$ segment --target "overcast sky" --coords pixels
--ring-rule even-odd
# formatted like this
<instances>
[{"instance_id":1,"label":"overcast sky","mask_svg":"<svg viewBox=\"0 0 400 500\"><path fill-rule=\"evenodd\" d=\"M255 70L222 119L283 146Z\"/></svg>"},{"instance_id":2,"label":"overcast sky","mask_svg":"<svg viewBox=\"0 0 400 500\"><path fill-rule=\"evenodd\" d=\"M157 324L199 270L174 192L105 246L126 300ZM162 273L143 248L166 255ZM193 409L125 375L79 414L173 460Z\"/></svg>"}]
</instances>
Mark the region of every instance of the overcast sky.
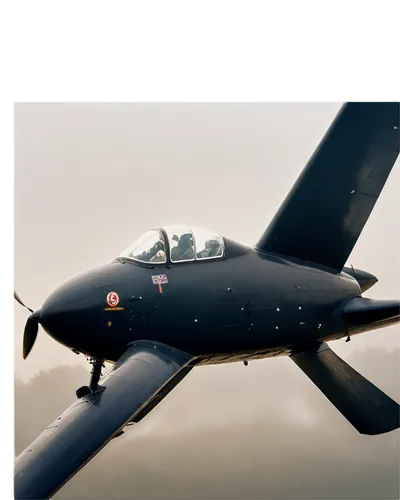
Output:
<instances>
[{"instance_id":1,"label":"overcast sky","mask_svg":"<svg viewBox=\"0 0 400 500\"><path fill-rule=\"evenodd\" d=\"M76 274L111 260L149 228L171 223L181 223L213 229L238 241L253 244L264 230L338 111L340 104L275 104L20 104L15 106L15 288L30 308L37 309L56 286ZM290 404L282 393L274 390L270 380L278 380L283 386L305 388L309 383L311 392L323 406L323 398L289 359L258 361L243 374L243 364L198 368L182 384L193 397L200 390L202 407L192 410L208 412L218 402L214 417L201 432L211 435L225 425L235 408L242 415L247 412L241 402L248 390L234 391L237 386L248 387L255 400L248 398L248 426L254 416L277 405L282 414ZM366 295L378 298L398 298L399 292L400 266L400 237L398 229L400 171L398 161L349 260L354 266L374 273L380 280ZM398 356L400 327L397 325L354 337L350 343L336 342L330 345L344 359L367 359L364 368L375 359L371 352L379 354L374 374L381 373L380 387L398 400L398 394L389 381L399 378ZM25 381L39 371L67 365L89 375L89 366L82 356L77 356L55 342L40 329L37 341L27 361L21 359L23 329L29 312L15 303L15 371L18 378ZM398 469L392 458L398 456L399 432L375 438L375 445L370 451L360 436L352 445L363 449L355 460L360 474L371 474L371 468L362 461L363 453L372 453L372 462L387 453L383 461ZM326 414L342 446L353 431L328 403ZM284 444L277 463L285 463L293 452L289 444L299 429L276 429ZM184 390L179 387L168 397L175 400L190 422L192 407L184 407ZM254 432L249 443L244 438L233 447L240 456L243 448L257 446ZM224 461L223 444L231 440L228 435L209 451ZM302 411L294 410L308 420L314 418L299 398ZM327 461L326 468L340 466L340 453ZM186 442L190 442L198 430L195 426L186 430ZM221 391L208 400L207 393L215 383ZM237 417L232 432L245 432ZM310 463L316 464L323 448L318 448ZM272 452L280 443L261 445ZM240 461L231 467L244 474ZM117 441L110 445L118 458ZM335 439L329 439L325 446L335 447ZM131 467L140 467L138 454ZM260 381L261 376L270 382L264 386ZM386 363L385 353L394 362ZM262 495L262 490L257 490L253 496ZM224 412L225 399L228 410Z\"/></svg>"}]
</instances>

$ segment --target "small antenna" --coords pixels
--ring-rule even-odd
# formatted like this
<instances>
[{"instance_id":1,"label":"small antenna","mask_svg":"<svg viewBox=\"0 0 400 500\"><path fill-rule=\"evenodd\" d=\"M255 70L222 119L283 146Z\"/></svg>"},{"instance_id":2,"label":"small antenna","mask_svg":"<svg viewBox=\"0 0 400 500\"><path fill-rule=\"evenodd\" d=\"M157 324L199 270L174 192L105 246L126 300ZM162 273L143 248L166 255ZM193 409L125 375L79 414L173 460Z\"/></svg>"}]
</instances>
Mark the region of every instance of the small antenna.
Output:
<instances>
[{"instance_id":1,"label":"small antenna","mask_svg":"<svg viewBox=\"0 0 400 500\"><path fill-rule=\"evenodd\" d=\"M353 265L351 263L351 266L355 280L356 278L357 280L356 275Z\"/></svg>"}]
</instances>

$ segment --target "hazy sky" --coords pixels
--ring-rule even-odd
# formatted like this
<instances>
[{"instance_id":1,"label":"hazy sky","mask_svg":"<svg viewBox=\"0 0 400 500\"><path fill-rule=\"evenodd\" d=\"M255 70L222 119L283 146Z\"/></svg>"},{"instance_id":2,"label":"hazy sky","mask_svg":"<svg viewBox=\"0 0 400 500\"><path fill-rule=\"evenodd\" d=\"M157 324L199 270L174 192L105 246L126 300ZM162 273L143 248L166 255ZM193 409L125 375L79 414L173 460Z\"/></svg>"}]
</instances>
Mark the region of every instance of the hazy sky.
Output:
<instances>
[{"instance_id":1,"label":"hazy sky","mask_svg":"<svg viewBox=\"0 0 400 500\"><path fill-rule=\"evenodd\" d=\"M113 259L147 229L170 223L181 223L213 229L240 242L253 244L264 230L339 109L340 104L273 104L21 104L15 106L15 288L30 308L37 309L56 286L76 274ZM128 498L109 491L114 487L109 475L119 478L134 472L139 480L127 479L130 492L136 484L135 498L161 498L155 484L171 476L165 497L177 496L176 481L185 476L183 492L195 491L207 498L262 498L267 495L285 498L307 497L307 489L302 490L302 479L313 486L313 498L322 498L321 490L335 498L380 492L380 498L392 498L398 476L399 431L373 438L359 436L288 358L252 362L246 369L240 364L195 369L168 397L165 403L135 429L109 445L65 488L72 496L60 492L60 498L96 498L90 484L102 469L105 479L101 482L105 498ZM400 274L399 198L400 170L398 161L349 260L354 266L374 273L380 280L365 296L398 299ZM86 361L55 342L40 329L37 341L27 361L21 359L23 329L29 312L15 303L15 369L17 378L26 381L35 373L64 365L75 367L76 373L59 408L48 396L46 374L36 378L37 393L47 404L34 423L18 410L31 404L30 393L17 384L22 400L15 413L32 439L74 399L74 388L88 381L90 368ZM334 342L330 347L398 401L400 329L398 325L354 337L350 343ZM228 482L224 484L224 461L230 472ZM61 381L71 369L66 368L57 375ZM294 479L282 489L287 475ZM192 484L187 477L196 470ZM259 482L246 480L256 474Z\"/></svg>"}]
</instances>

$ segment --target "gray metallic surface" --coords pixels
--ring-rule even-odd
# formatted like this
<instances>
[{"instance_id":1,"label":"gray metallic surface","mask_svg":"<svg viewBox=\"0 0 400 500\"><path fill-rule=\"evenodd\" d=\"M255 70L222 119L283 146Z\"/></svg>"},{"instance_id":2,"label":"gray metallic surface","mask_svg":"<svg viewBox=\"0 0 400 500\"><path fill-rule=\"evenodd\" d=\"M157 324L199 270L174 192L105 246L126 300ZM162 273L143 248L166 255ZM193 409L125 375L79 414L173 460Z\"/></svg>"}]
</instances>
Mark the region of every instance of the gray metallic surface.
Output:
<instances>
[{"instance_id":1,"label":"gray metallic surface","mask_svg":"<svg viewBox=\"0 0 400 500\"><path fill-rule=\"evenodd\" d=\"M373 208L399 154L399 103L349 103L344 105L272 221L256 245L261 249L324 265L341 270L354 246Z\"/></svg>"},{"instance_id":2,"label":"gray metallic surface","mask_svg":"<svg viewBox=\"0 0 400 500\"><path fill-rule=\"evenodd\" d=\"M327 344L324 343L306 351L295 354L291 358L353 426L362 434L373 435L388 432L399 427L400 408L398 404L347 364L330 349Z\"/></svg>"},{"instance_id":3,"label":"gray metallic surface","mask_svg":"<svg viewBox=\"0 0 400 500\"><path fill-rule=\"evenodd\" d=\"M107 388L103 391L88 395L75 402L56 420L26 449L18 457L15 462L14 491L16 499L42 499L49 498L102 448L121 429L137 414L143 410L148 402L175 376L190 363L192 357L186 353L159 343L143 341L138 341L131 345L107 375L100 382Z\"/></svg>"}]
</instances>

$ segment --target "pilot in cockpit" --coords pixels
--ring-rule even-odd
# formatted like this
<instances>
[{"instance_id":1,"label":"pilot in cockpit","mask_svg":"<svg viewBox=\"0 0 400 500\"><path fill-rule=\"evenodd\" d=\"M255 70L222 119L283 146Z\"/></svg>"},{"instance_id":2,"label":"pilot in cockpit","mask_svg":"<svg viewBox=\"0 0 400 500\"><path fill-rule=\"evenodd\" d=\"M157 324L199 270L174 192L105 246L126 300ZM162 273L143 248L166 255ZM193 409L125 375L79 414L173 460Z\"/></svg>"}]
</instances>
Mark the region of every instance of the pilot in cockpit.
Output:
<instances>
[{"instance_id":1,"label":"pilot in cockpit","mask_svg":"<svg viewBox=\"0 0 400 500\"><path fill-rule=\"evenodd\" d=\"M165 261L165 246L163 241L157 241L153 246L147 253L148 255L148 260L151 262L161 262Z\"/></svg>"},{"instance_id":2,"label":"pilot in cockpit","mask_svg":"<svg viewBox=\"0 0 400 500\"><path fill-rule=\"evenodd\" d=\"M162 241L157 241L149 250L144 252L137 257L139 261L140 260L146 262L164 262L165 260L165 249L164 242Z\"/></svg>"},{"instance_id":3,"label":"pilot in cockpit","mask_svg":"<svg viewBox=\"0 0 400 500\"><path fill-rule=\"evenodd\" d=\"M214 239L210 239L205 242L205 249L197 253L197 258L208 258L216 256L219 256L221 253L221 247L218 241Z\"/></svg>"},{"instance_id":4,"label":"pilot in cockpit","mask_svg":"<svg viewBox=\"0 0 400 500\"><path fill-rule=\"evenodd\" d=\"M173 247L171 251L171 260L174 261L190 260L194 259L193 237L191 233L184 233L179 239L177 235L173 235L172 239L178 242L177 246Z\"/></svg>"},{"instance_id":5,"label":"pilot in cockpit","mask_svg":"<svg viewBox=\"0 0 400 500\"><path fill-rule=\"evenodd\" d=\"M222 249L221 244L218 240L214 239L213 239L206 241L206 247L209 251L209 257L219 256L222 255Z\"/></svg>"}]
</instances>

